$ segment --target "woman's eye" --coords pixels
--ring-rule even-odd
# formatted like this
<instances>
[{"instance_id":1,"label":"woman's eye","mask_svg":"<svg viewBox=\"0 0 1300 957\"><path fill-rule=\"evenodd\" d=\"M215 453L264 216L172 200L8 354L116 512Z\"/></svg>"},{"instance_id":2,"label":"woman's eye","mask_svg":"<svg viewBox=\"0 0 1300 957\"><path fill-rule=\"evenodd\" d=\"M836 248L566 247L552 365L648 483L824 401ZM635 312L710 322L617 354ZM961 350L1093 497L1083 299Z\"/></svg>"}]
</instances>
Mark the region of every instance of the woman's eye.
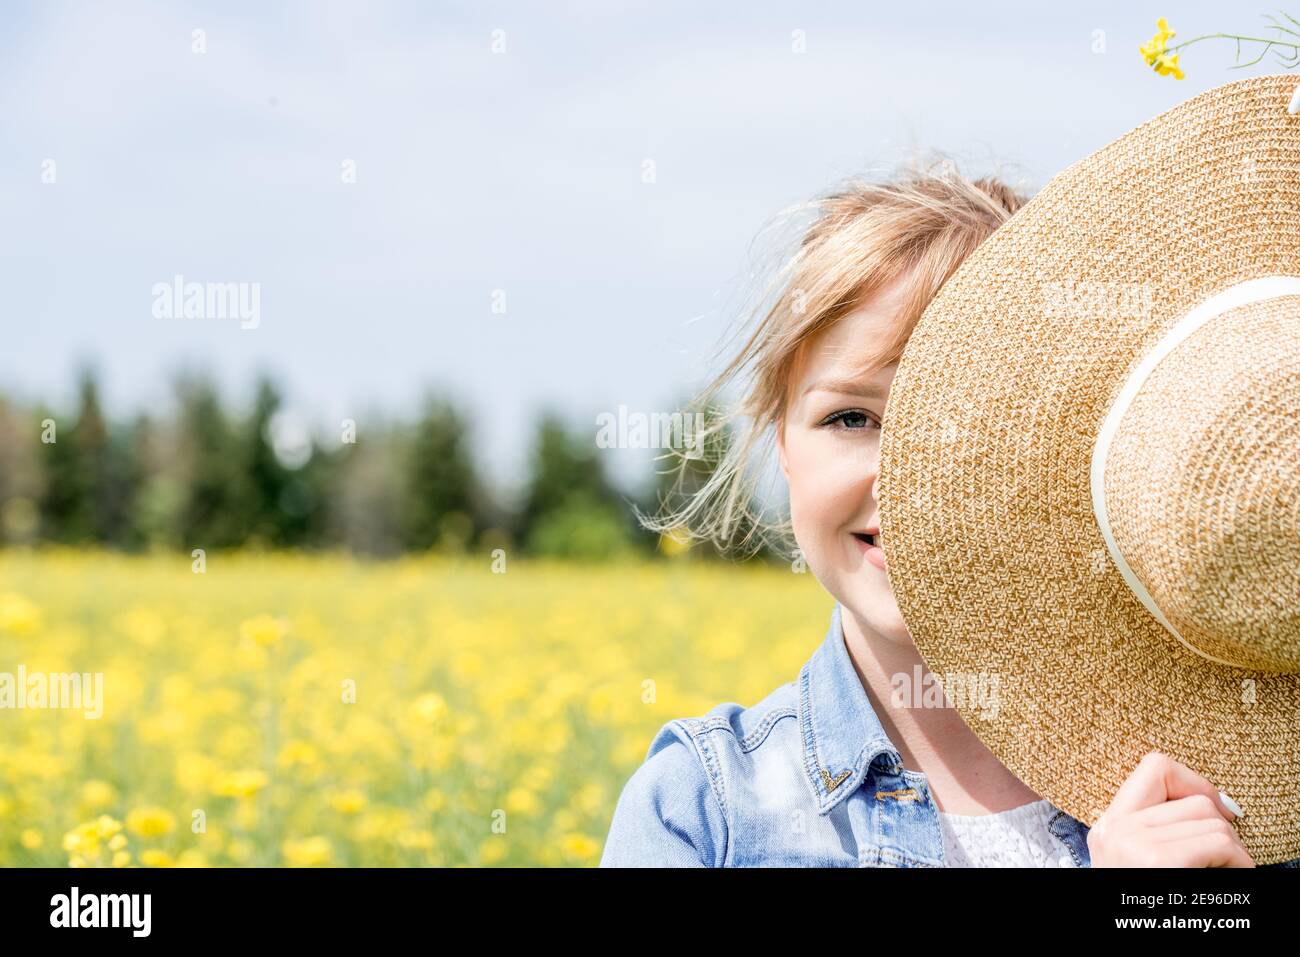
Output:
<instances>
[{"instance_id":1,"label":"woman's eye","mask_svg":"<svg viewBox=\"0 0 1300 957\"><path fill-rule=\"evenodd\" d=\"M819 425L828 426L837 423L842 424L845 429L856 430L875 425L875 418L860 410L852 409L837 411L826 417Z\"/></svg>"}]
</instances>

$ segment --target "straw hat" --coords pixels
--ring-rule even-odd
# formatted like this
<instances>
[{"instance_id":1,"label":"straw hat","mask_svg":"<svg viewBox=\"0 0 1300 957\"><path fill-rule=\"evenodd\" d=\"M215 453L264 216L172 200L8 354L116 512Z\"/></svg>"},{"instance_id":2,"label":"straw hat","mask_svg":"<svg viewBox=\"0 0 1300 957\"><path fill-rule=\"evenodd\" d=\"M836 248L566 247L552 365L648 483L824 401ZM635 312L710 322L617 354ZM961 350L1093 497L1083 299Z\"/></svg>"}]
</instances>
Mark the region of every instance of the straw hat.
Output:
<instances>
[{"instance_id":1,"label":"straw hat","mask_svg":"<svg viewBox=\"0 0 1300 957\"><path fill-rule=\"evenodd\" d=\"M1057 176L965 261L920 318L893 379L881 449L881 531L891 586L920 653L972 730L1014 774L1058 807L1091 826L1147 751L1160 750L1189 766L1236 800L1244 812L1236 830L1256 864L1300 857L1300 117L1287 111L1300 78L1280 74L1249 79L1212 89L1150 120ZM956 679L979 677L996 690L996 703L952 696Z\"/></svg>"}]
</instances>

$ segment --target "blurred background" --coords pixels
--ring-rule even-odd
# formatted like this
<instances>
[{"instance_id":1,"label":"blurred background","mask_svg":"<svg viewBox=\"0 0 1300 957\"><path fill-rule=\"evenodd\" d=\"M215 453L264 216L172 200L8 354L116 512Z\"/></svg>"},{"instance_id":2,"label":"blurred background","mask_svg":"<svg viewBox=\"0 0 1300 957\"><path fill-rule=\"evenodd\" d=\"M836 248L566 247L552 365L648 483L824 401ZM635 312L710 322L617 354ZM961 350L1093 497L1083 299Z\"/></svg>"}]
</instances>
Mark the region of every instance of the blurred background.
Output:
<instances>
[{"instance_id":1,"label":"blurred background","mask_svg":"<svg viewBox=\"0 0 1300 957\"><path fill-rule=\"evenodd\" d=\"M1163 14L1182 38L1223 31L1264 35L1266 7L1109 2L1078 10L1024 3L907 5L593 2L9 3L0 12L0 242L6 294L0 355L0 671L103 673L104 716L0 709L0 864L594 864L619 790L662 723L732 699L750 704L796 673L824 635L831 602L790 549L767 549L745 564L640 528L632 507L653 511L672 479L664 448L615 423L685 412L769 291L763 284L808 220L783 213L850 175L885 175L920 149L951 158L970 177L994 172L1030 196L1058 171L1166 108L1231 78L1279 70L1271 59L1235 72L1231 43L1202 43L1181 58L1186 80L1156 76L1137 53ZM684 492L705 481L726 436L690 467ZM757 506L779 512L783 489L773 473Z\"/></svg>"}]
</instances>

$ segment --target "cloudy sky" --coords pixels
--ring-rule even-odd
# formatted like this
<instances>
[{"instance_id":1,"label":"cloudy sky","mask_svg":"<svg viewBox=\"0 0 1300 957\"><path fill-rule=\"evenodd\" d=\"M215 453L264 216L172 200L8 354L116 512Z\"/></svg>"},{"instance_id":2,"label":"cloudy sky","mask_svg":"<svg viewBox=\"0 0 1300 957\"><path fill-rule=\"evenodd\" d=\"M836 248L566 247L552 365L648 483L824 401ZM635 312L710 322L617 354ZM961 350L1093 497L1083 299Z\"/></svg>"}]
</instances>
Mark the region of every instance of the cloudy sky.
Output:
<instances>
[{"instance_id":1,"label":"cloudy sky","mask_svg":"<svg viewBox=\"0 0 1300 957\"><path fill-rule=\"evenodd\" d=\"M594 432L599 411L669 409L717 365L716 350L750 298L781 210L852 174L892 166L914 147L942 150L971 175L996 171L1031 193L1069 164L1179 101L1233 78L1280 70L1270 62L1234 71L1231 44L1207 41L1182 56L1186 80L1155 77L1136 52L1165 14L1181 38L1222 31L1264 34L1266 6L1116 1L1069 7L1037 3L514 2L85 3L6 3L0 13L0 248L6 276L0 393L66 402L79 363L96 365L113 412L163 407L176 369L209 368L236 403L262 368L278 376L297 415L323 428L382 409L404 414L428 387L447 389L468 409L478 455L495 484L508 489L519 472L537 412L551 406ZM156 317L153 287L180 274L186 281L258 283L261 317L255 329L231 319ZM650 451L609 452L616 476L644 474Z\"/></svg>"}]
</instances>

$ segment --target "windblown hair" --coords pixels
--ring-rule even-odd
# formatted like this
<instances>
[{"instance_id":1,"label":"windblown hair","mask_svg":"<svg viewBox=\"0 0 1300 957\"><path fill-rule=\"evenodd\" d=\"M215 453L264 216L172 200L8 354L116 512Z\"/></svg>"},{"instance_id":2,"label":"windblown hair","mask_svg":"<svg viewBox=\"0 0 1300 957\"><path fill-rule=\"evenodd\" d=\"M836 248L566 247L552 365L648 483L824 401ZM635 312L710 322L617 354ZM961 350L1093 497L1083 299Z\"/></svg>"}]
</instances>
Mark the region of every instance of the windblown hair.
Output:
<instances>
[{"instance_id":1,"label":"windblown hair","mask_svg":"<svg viewBox=\"0 0 1300 957\"><path fill-rule=\"evenodd\" d=\"M906 297L895 326L863 359L857 371L864 376L899 360L913 328L929 302L966 257L1023 205L1026 199L997 177L968 180L949 159L924 167L914 165L880 183L855 176L812 200L788 207L783 214L817 213L793 252L774 274L754 314L761 318L720 374L691 402L691 409L705 412L706 430L697 436L690 456L674 448L676 481L655 518L636 512L642 526L682 541L710 541L724 554L748 557L765 547L790 556L794 541L787 512L772 522L755 503L757 476L749 464L757 454L770 459L773 441L784 421L791 379L810 341L879 290L901 279ZM728 410L718 401L722 392L736 382L743 388L743 400ZM714 453L704 463L698 458L701 447ZM775 289L779 292L770 308L762 308Z\"/></svg>"}]
</instances>

